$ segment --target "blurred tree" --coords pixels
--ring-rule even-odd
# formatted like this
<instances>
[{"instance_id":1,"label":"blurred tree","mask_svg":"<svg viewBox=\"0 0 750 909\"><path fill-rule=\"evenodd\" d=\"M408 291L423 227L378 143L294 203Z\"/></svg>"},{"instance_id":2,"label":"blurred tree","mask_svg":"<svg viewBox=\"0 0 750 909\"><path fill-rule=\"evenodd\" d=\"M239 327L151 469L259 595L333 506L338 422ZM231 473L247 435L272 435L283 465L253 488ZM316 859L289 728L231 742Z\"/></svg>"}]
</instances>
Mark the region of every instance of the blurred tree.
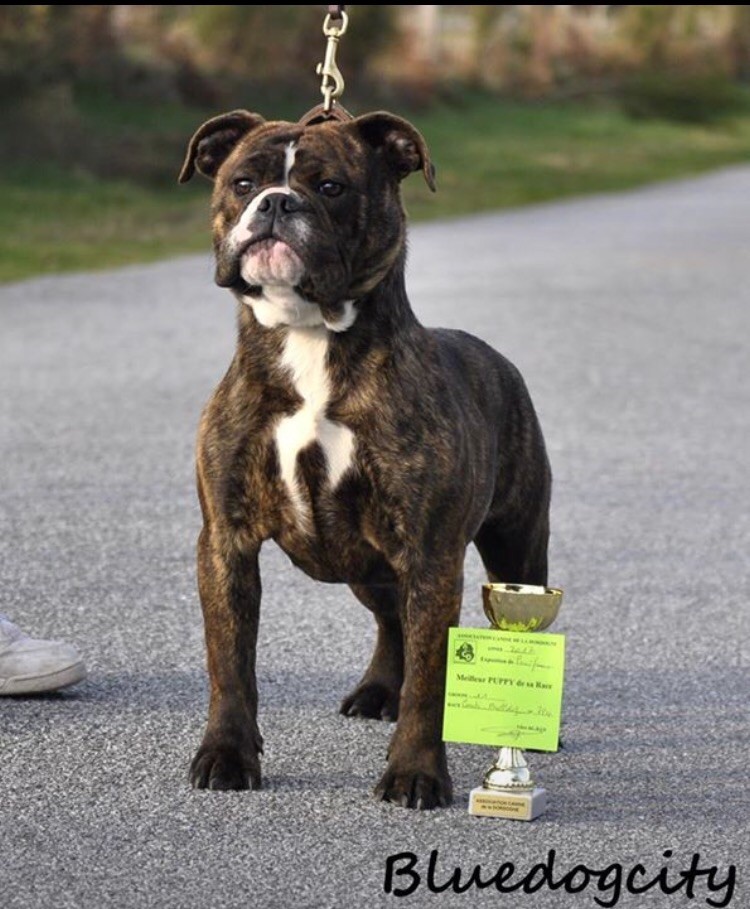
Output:
<instances>
[{"instance_id":1,"label":"blurred tree","mask_svg":"<svg viewBox=\"0 0 750 909\"><path fill-rule=\"evenodd\" d=\"M114 6L96 5L10 5L0 6L0 93L19 102L30 95L37 95L40 89L67 84L79 76L91 78L108 70L117 54L118 45L112 25Z\"/></svg>"},{"instance_id":2,"label":"blurred tree","mask_svg":"<svg viewBox=\"0 0 750 909\"><path fill-rule=\"evenodd\" d=\"M61 54L68 62L74 74L105 71L113 56L118 54L120 50L114 27L114 15L117 7L112 5L76 5L64 7L55 5L50 7L50 27L53 33L59 30L58 41L61 46ZM65 10L64 17L61 23L61 10Z\"/></svg>"},{"instance_id":3,"label":"blurred tree","mask_svg":"<svg viewBox=\"0 0 750 909\"><path fill-rule=\"evenodd\" d=\"M358 94L369 102L386 97L433 98L445 86L466 81L510 94L551 94L562 91L582 91L604 77L610 91L636 70L750 77L750 7L741 5L569 5L404 5L400 6L364 5L350 8L350 27L340 47L339 64L347 80L347 99ZM325 43L321 30L325 6L183 5L60 5L0 5L0 97L16 106L41 97L58 99L47 107L64 106L65 93L92 85L103 95L150 102L181 101L211 106L245 98L251 85L282 98L309 86L311 100L318 99L315 65L323 58Z\"/></svg>"},{"instance_id":4,"label":"blurred tree","mask_svg":"<svg viewBox=\"0 0 750 909\"><path fill-rule=\"evenodd\" d=\"M665 63L673 28L679 14L679 7L674 5L631 5L624 7L623 28L633 44L639 49L644 60L650 68L657 68Z\"/></svg>"},{"instance_id":5,"label":"blurred tree","mask_svg":"<svg viewBox=\"0 0 750 909\"><path fill-rule=\"evenodd\" d=\"M733 19L729 40L729 49L734 71L738 77L744 80L750 80L750 5L732 5Z\"/></svg>"},{"instance_id":6,"label":"blurred tree","mask_svg":"<svg viewBox=\"0 0 750 909\"><path fill-rule=\"evenodd\" d=\"M0 97L6 100L19 100L39 87L61 77L61 62L58 58L48 28L48 7L29 5L0 5Z\"/></svg>"},{"instance_id":7,"label":"blurred tree","mask_svg":"<svg viewBox=\"0 0 750 909\"><path fill-rule=\"evenodd\" d=\"M205 5L190 7L186 17L192 39L191 48L196 60L205 67L260 81L296 82L303 75L308 77L323 56L325 47L322 26L325 10L323 6L292 6ZM394 30L393 12L391 6L356 6L350 16L350 27L341 45L340 60L349 72L364 69L369 61L392 37Z\"/></svg>"}]
</instances>

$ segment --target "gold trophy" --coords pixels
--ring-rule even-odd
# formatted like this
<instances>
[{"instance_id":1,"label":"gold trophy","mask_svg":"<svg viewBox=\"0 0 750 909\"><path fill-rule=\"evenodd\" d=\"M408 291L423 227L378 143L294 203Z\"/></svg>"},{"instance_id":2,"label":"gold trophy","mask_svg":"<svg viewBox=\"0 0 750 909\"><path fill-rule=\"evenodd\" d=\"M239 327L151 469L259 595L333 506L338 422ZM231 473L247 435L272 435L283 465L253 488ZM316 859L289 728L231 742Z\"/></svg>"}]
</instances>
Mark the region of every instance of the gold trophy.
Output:
<instances>
[{"instance_id":1,"label":"gold trophy","mask_svg":"<svg viewBox=\"0 0 750 909\"><path fill-rule=\"evenodd\" d=\"M542 814L546 806L546 791L535 784L522 750L516 747L506 746L500 748L496 761L486 772L482 786L470 791L469 813L473 815L501 817L520 820L532 820ZM487 583L482 588L484 610L494 630L512 632L532 632L544 630L556 619L562 600L563 591L553 588L530 585Z\"/></svg>"}]
</instances>

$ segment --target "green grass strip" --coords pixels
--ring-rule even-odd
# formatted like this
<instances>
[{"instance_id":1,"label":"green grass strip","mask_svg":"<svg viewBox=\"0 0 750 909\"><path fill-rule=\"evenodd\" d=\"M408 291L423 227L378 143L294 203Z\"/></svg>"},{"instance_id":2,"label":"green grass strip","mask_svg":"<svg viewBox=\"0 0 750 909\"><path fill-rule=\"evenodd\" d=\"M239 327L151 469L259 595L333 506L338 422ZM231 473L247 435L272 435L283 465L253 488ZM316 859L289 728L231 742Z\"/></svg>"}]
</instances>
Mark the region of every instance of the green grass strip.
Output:
<instances>
[{"instance_id":1,"label":"green grass strip","mask_svg":"<svg viewBox=\"0 0 750 909\"><path fill-rule=\"evenodd\" d=\"M590 193L621 190L655 181L682 177L750 158L750 116L745 115L706 125L681 124L657 120L632 120L612 106L589 104L553 104L525 105L479 96L461 105L436 107L411 118L427 138L437 169L438 192L433 196L416 175L405 182L406 205L413 220L444 218ZM10 281L43 274L114 267L198 251L210 252L209 184L199 179L189 186L163 185L151 189L133 182L99 179L50 165L27 165L4 170L0 177L0 281ZM179 170L181 150L175 149L174 172ZM158 130L158 118L148 126Z\"/></svg>"}]
</instances>

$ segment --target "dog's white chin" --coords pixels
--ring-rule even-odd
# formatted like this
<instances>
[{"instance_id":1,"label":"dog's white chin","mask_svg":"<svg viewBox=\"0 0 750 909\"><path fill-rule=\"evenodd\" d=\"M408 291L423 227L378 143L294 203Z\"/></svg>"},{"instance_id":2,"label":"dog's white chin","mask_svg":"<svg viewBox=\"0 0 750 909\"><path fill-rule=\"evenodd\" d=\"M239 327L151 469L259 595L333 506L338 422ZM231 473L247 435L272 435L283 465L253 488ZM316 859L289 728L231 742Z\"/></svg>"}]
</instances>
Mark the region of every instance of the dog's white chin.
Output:
<instances>
[{"instance_id":1,"label":"dog's white chin","mask_svg":"<svg viewBox=\"0 0 750 909\"><path fill-rule=\"evenodd\" d=\"M262 287L260 295L256 296L243 295L241 300L252 309L256 319L262 326L269 328L282 326L290 328L323 328L336 333L347 331L355 321L357 313L353 301L344 301L342 315L334 321L325 319L318 305L305 300L291 286L271 284Z\"/></svg>"},{"instance_id":2,"label":"dog's white chin","mask_svg":"<svg viewBox=\"0 0 750 909\"><path fill-rule=\"evenodd\" d=\"M251 308L258 322L265 327L271 328L281 326L297 328L310 328L323 325L324 321L319 306L304 300L291 286L276 284L263 285L261 295L252 297L247 295L242 297L243 302Z\"/></svg>"}]
</instances>

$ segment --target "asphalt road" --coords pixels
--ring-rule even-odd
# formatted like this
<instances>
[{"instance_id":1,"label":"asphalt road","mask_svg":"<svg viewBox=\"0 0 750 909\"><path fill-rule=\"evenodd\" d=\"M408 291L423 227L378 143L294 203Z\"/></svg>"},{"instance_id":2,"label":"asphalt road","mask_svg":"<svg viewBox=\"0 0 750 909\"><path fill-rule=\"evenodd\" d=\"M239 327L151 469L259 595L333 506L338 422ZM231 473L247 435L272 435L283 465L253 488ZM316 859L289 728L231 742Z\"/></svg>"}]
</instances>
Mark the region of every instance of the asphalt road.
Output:
<instances>
[{"instance_id":1,"label":"asphalt road","mask_svg":"<svg viewBox=\"0 0 750 909\"><path fill-rule=\"evenodd\" d=\"M0 288L0 609L29 631L76 642L90 667L89 680L64 694L0 700L0 905L5 909L197 909L390 906L651 907L750 905L750 665L748 440L750 425L750 168L737 167L697 179L631 192L413 228L408 279L413 305L424 323L465 328L493 344L521 367L540 413L555 475L550 581L566 591L556 630L568 636L563 752L531 757L551 802L545 816L531 824L469 817L466 801L492 755L488 747L449 745L457 801L451 809L419 814L376 802L369 795L383 768L389 725L338 716L338 702L357 680L370 654L371 618L344 587L318 585L300 574L271 546L263 554L264 599L259 657L265 788L258 793L196 793L187 787L187 765L202 734L207 702L201 618L195 587L194 543L199 527L191 458L199 410L230 359L235 328L232 299L212 286L210 254L106 273L35 280ZM514 862L518 882L554 850L554 884L581 864L608 877L583 872L555 891L538 874L539 890L509 894L466 884L476 864L487 883L503 862ZM469 551L462 624L482 627L479 559ZM401 852L415 853L414 872L393 878L403 897L383 892L387 858ZM435 893L459 866L468 890ZM639 896L627 893L627 873L632 886L657 885ZM693 867L693 895L680 873ZM431 881L427 864L438 850Z\"/></svg>"}]
</instances>

